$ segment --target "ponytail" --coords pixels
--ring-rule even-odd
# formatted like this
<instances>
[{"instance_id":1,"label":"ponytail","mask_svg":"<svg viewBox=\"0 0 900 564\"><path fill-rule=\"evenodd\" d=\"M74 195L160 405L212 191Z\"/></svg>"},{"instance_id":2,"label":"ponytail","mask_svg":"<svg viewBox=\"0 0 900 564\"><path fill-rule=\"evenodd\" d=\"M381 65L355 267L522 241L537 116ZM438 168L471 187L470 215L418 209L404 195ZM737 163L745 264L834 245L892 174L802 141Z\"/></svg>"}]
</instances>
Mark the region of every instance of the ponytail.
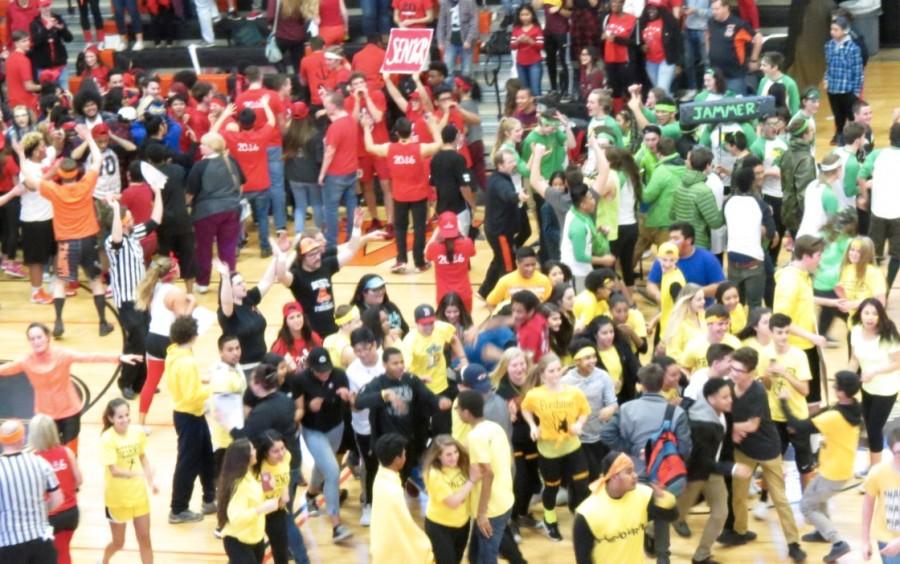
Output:
<instances>
[{"instance_id":1,"label":"ponytail","mask_svg":"<svg viewBox=\"0 0 900 564\"><path fill-rule=\"evenodd\" d=\"M164 256L159 256L153 260L144 277L139 284L136 290L135 310L148 311L154 290L161 278L170 272L174 268L175 263L170 257Z\"/></svg>"},{"instance_id":2,"label":"ponytail","mask_svg":"<svg viewBox=\"0 0 900 564\"><path fill-rule=\"evenodd\" d=\"M449 264L453 264L454 260L454 255L455 237L450 239L446 239L445 242L446 257Z\"/></svg>"}]
</instances>

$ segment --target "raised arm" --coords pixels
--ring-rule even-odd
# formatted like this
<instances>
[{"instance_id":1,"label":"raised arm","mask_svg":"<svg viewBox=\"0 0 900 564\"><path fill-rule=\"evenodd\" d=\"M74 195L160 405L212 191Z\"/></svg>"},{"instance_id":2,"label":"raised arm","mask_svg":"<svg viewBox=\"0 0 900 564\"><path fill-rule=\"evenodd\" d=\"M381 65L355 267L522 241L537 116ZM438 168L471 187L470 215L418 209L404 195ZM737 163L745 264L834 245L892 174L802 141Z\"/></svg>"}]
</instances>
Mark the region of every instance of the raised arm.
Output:
<instances>
[{"instance_id":1,"label":"raised arm","mask_svg":"<svg viewBox=\"0 0 900 564\"><path fill-rule=\"evenodd\" d=\"M217 257L212 262L214 270L220 275L220 287L219 304L222 310L223 315L227 318L231 317L234 311L234 303L233 290L231 282L231 277L230 268Z\"/></svg>"},{"instance_id":2,"label":"raised arm","mask_svg":"<svg viewBox=\"0 0 900 564\"><path fill-rule=\"evenodd\" d=\"M532 157L530 161L530 172L529 181L531 188L543 198L549 187L549 183L542 175L540 167L542 158L546 152L545 147L539 143L535 143L532 147Z\"/></svg>"},{"instance_id":3,"label":"raised arm","mask_svg":"<svg viewBox=\"0 0 900 564\"><path fill-rule=\"evenodd\" d=\"M389 148L389 144L378 144L374 143L372 132L374 126L374 122L372 116L364 116L362 120L364 139L364 143L366 151L371 154L380 157L387 157Z\"/></svg>"},{"instance_id":4,"label":"raised arm","mask_svg":"<svg viewBox=\"0 0 900 564\"><path fill-rule=\"evenodd\" d=\"M408 109L409 104L397 87L393 82L389 73L382 73L383 81L385 83L385 87L389 95L401 111L405 113Z\"/></svg>"}]
</instances>

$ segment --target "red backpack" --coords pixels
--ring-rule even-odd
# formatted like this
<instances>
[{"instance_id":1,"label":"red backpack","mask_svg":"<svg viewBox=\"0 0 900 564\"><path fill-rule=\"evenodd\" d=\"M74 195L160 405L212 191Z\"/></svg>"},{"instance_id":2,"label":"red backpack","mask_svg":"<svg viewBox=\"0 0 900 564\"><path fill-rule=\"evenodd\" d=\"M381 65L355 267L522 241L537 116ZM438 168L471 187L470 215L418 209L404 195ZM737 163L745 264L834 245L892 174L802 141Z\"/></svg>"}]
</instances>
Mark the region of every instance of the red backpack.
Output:
<instances>
[{"instance_id":1,"label":"red backpack","mask_svg":"<svg viewBox=\"0 0 900 564\"><path fill-rule=\"evenodd\" d=\"M669 403L666 409L664 420L659 430L649 439L645 448L645 474L651 483L657 483L673 494L677 496L682 492L687 481L687 473L685 463L678 451L678 440L673 428L673 421L675 406Z\"/></svg>"}]
</instances>

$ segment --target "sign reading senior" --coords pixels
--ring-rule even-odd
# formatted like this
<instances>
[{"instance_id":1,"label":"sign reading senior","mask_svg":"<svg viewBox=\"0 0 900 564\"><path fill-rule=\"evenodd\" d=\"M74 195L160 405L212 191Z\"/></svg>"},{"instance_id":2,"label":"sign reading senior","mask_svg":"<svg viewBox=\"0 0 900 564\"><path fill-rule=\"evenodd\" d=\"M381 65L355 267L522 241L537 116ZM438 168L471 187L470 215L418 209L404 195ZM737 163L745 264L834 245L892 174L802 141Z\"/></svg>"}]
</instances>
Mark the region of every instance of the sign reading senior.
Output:
<instances>
[{"instance_id":1,"label":"sign reading senior","mask_svg":"<svg viewBox=\"0 0 900 564\"><path fill-rule=\"evenodd\" d=\"M433 29L393 28L390 32L389 40L381 70L383 72L399 74L411 74L423 71L427 66L430 59L430 47L433 35Z\"/></svg>"}]
</instances>

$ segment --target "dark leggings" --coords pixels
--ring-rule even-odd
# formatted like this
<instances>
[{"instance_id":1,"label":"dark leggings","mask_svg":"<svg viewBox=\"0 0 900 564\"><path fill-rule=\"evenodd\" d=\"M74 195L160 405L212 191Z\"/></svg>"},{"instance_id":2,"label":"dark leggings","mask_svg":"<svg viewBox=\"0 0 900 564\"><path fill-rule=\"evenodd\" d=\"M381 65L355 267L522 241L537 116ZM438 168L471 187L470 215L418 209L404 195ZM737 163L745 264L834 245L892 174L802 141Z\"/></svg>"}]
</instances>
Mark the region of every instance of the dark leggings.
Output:
<instances>
[{"instance_id":1,"label":"dark leggings","mask_svg":"<svg viewBox=\"0 0 900 564\"><path fill-rule=\"evenodd\" d=\"M165 7L159 4L157 14L151 16L151 28L153 31L153 41L157 44L163 42L172 43L176 38L178 26L175 12L171 6ZM162 237L160 237L160 254L162 254ZM179 261L183 260L179 257ZM184 273L183 266L182 273Z\"/></svg>"},{"instance_id":2,"label":"dark leggings","mask_svg":"<svg viewBox=\"0 0 900 564\"><path fill-rule=\"evenodd\" d=\"M607 75L607 81L609 86L612 91L613 98L623 98L627 92L627 88L635 82L635 77L634 66L630 63L606 63Z\"/></svg>"},{"instance_id":3,"label":"dark leggings","mask_svg":"<svg viewBox=\"0 0 900 564\"><path fill-rule=\"evenodd\" d=\"M304 47L305 43L302 41L293 41L280 38L276 38L276 42L283 55L282 61L275 65L279 72L285 73L290 69L294 74L298 74L301 60L304 54Z\"/></svg>"},{"instance_id":4,"label":"dark leggings","mask_svg":"<svg viewBox=\"0 0 900 564\"><path fill-rule=\"evenodd\" d=\"M871 453L880 453L883 449L884 441L883 432L889 416L898 394L887 396L869 394L864 390L862 390L862 411L867 433L868 446Z\"/></svg>"},{"instance_id":5,"label":"dark leggings","mask_svg":"<svg viewBox=\"0 0 900 564\"><path fill-rule=\"evenodd\" d=\"M276 564L287 564L288 558L287 524L288 514L284 509L280 509L266 515L265 528L269 544L271 548L273 561Z\"/></svg>"},{"instance_id":6,"label":"dark leggings","mask_svg":"<svg viewBox=\"0 0 900 564\"><path fill-rule=\"evenodd\" d=\"M533 442L525 445L514 445L515 474L514 487L515 500L512 514L513 518L528 515L531 497L541 491L542 485L539 472L538 461L538 455L535 444Z\"/></svg>"},{"instance_id":7,"label":"dark leggings","mask_svg":"<svg viewBox=\"0 0 900 564\"><path fill-rule=\"evenodd\" d=\"M262 542L252 545L246 544L231 536L226 536L223 540L224 547L228 560L228 564L261 564L264 556L264 543Z\"/></svg>"},{"instance_id":8,"label":"dark leggings","mask_svg":"<svg viewBox=\"0 0 900 564\"><path fill-rule=\"evenodd\" d=\"M586 457L589 476L589 481L593 481L599 478L602 473L602 460L610 450L601 440L594 443L582 443L582 449Z\"/></svg>"},{"instance_id":9,"label":"dark leggings","mask_svg":"<svg viewBox=\"0 0 900 564\"><path fill-rule=\"evenodd\" d=\"M828 93L828 97L835 120L836 135L841 136L845 125L848 121L852 121L853 117L852 108L857 99L856 95L852 93Z\"/></svg>"},{"instance_id":10,"label":"dark leggings","mask_svg":"<svg viewBox=\"0 0 900 564\"><path fill-rule=\"evenodd\" d=\"M371 504L372 500L372 489L378 466L377 460L373 453L371 435L362 435L354 433L357 447L360 457L364 463L365 471L365 481L364 488L366 504Z\"/></svg>"},{"instance_id":11,"label":"dark leggings","mask_svg":"<svg viewBox=\"0 0 900 564\"><path fill-rule=\"evenodd\" d=\"M567 34L551 33L544 33L544 48L546 55L546 62L550 81L551 89L562 94L567 94L569 90L569 73L566 50L566 44Z\"/></svg>"},{"instance_id":12,"label":"dark leggings","mask_svg":"<svg viewBox=\"0 0 900 564\"><path fill-rule=\"evenodd\" d=\"M413 261L417 267L424 266L426 262L424 256L426 233L427 211L427 199L411 202L394 201L394 225L396 241L398 251L397 261L401 263L407 263L407 239L406 235L409 224L409 213L412 212L413 226Z\"/></svg>"},{"instance_id":13,"label":"dark leggings","mask_svg":"<svg viewBox=\"0 0 900 564\"><path fill-rule=\"evenodd\" d=\"M821 402L821 387L820 359L817 347L814 346L804 351L807 357L811 374L811 379L809 382L809 393L807 396L807 403L815 404Z\"/></svg>"},{"instance_id":14,"label":"dark leggings","mask_svg":"<svg viewBox=\"0 0 900 564\"><path fill-rule=\"evenodd\" d=\"M103 31L103 20L100 9L99 0L79 0L78 3L79 14L81 27L86 33L91 31L89 16L89 10L94 22L94 28L98 31Z\"/></svg>"},{"instance_id":15,"label":"dark leggings","mask_svg":"<svg viewBox=\"0 0 900 564\"><path fill-rule=\"evenodd\" d=\"M426 517L424 529L431 543L436 564L459 564L462 560L469 534L469 522L460 527L452 527L434 523Z\"/></svg>"},{"instance_id":16,"label":"dark leggings","mask_svg":"<svg viewBox=\"0 0 900 564\"><path fill-rule=\"evenodd\" d=\"M11 200L4 206L0 210L0 252L11 260L15 259L17 251L19 235L20 198L16 197Z\"/></svg>"},{"instance_id":17,"label":"dark leggings","mask_svg":"<svg viewBox=\"0 0 900 564\"><path fill-rule=\"evenodd\" d=\"M785 232L785 227L781 219L782 198L780 198L768 195L763 195L764 202L768 204L772 209L772 213L779 239L778 245L773 247L769 247L768 252L773 261L777 261L777 259L781 249L781 240Z\"/></svg>"},{"instance_id":18,"label":"dark leggings","mask_svg":"<svg viewBox=\"0 0 900 564\"><path fill-rule=\"evenodd\" d=\"M840 318L845 321L848 319L848 314L839 310L838 308L827 306L821 306L818 323L818 334L825 336L830 328L835 318ZM814 290L815 297L832 298L838 298L837 294L832 290Z\"/></svg>"},{"instance_id":19,"label":"dark leggings","mask_svg":"<svg viewBox=\"0 0 900 564\"><path fill-rule=\"evenodd\" d=\"M539 456L540 473L544 481L544 488L542 494L542 500L545 511L552 511L556 506L557 493L563 478L567 480L569 487L569 493L568 506L572 512L588 495L588 480L589 476L587 462L583 451L581 447L566 455L555 458L547 458L543 456Z\"/></svg>"},{"instance_id":20,"label":"dark leggings","mask_svg":"<svg viewBox=\"0 0 900 564\"><path fill-rule=\"evenodd\" d=\"M617 258L617 262L621 268L623 281L627 287L634 286L635 282L634 261L634 251L638 238L639 230L638 223L618 226L618 238L610 243L611 252Z\"/></svg>"}]
</instances>

